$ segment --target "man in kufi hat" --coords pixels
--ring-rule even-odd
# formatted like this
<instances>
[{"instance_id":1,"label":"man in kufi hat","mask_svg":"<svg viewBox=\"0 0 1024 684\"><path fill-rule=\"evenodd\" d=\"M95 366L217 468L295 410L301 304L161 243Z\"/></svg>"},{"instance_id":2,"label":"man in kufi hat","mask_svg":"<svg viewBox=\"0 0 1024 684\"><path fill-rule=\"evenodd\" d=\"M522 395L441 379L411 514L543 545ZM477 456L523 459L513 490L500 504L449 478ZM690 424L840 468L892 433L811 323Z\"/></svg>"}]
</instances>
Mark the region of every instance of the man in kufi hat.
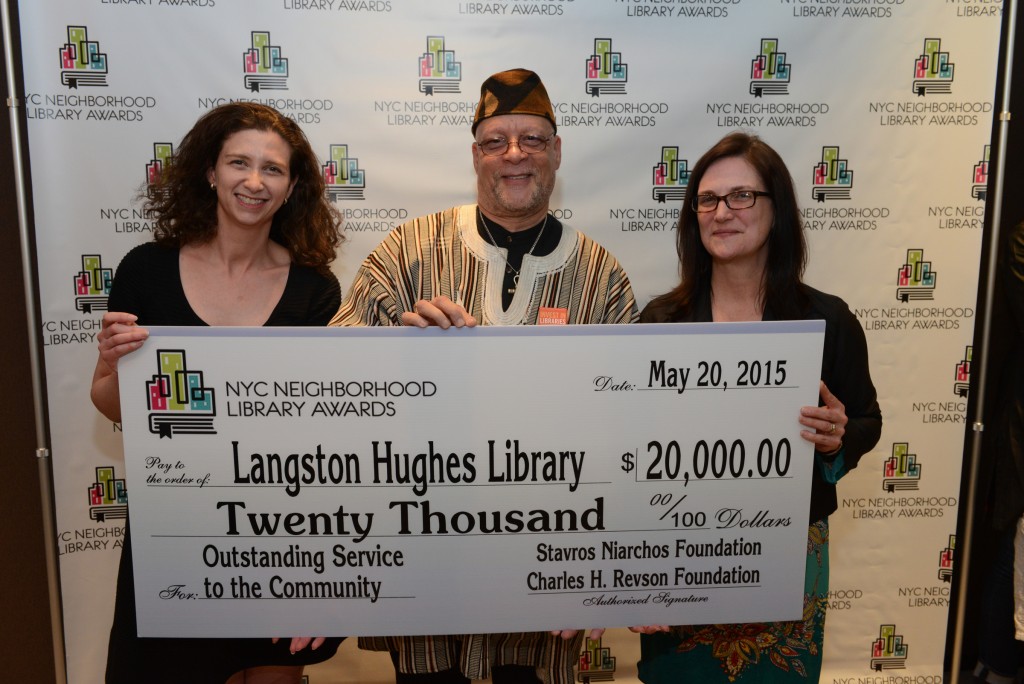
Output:
<instances>
[{"instance_id":1,"label":"man in kufi hat","mask_svg":"<svg viewBox=\"0 0 1024 684\"><path fill-rule=\"evenodd\" d=\"M599 324L637 322L638 312L628 277L614 256L581 232L557 219L550 211L550 201L561 160L561 140L550 99L537 73L520 68L496 73L484 81L472 125L472 158L477 177L477 202L416 218L395 228L365 260L331 325L471 327L477 325ZM361 648L391 651L398 684L465 684L472 679L490 678L496 684L571 684L583 637L576 629L549 632L360 638Z\"/></svg>"}]
</instances>

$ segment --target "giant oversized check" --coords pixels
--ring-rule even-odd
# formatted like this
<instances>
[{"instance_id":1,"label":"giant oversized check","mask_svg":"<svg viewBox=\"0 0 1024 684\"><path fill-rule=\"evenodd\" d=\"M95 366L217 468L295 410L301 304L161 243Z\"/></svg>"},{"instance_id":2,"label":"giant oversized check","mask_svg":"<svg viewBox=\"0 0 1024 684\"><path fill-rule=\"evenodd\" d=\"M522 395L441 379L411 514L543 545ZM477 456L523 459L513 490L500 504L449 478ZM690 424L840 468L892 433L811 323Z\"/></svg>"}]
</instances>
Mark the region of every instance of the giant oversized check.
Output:
<instances>
[{"instance_id":1,"label":"giant oversized check","mask_svg":"<svg viewBox=\"0 0 1024 684\"><path fill-rule=\"evenodd\" d=\"M468 633L786 619L801 617L813 447L800 437L799 407L817 404L824 322L482 328L457 330L261 328L154 328L142 349L122 360L119 372L139 630L142 636L232 636Z\"/></svg>"}]
</instances>

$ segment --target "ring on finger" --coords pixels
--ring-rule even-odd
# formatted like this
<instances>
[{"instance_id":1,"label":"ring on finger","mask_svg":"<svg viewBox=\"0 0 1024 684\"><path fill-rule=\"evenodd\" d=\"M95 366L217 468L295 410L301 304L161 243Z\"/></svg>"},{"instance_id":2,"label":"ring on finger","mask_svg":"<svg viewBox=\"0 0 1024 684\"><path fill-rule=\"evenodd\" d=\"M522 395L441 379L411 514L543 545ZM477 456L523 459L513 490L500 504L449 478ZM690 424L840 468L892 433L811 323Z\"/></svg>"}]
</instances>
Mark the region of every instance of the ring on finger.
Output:
<instances>
[{"instance_id":1,"label":"ring on finger","mask_svg":"<svg viewBox=\"0 0 1024 684\"><path fill-rule=\"evenodd\" d=\"M836 429L836 424L834 423L830 423L828 434L830 434L831 435L835 433Z\"/></svg>"}]
</instances>

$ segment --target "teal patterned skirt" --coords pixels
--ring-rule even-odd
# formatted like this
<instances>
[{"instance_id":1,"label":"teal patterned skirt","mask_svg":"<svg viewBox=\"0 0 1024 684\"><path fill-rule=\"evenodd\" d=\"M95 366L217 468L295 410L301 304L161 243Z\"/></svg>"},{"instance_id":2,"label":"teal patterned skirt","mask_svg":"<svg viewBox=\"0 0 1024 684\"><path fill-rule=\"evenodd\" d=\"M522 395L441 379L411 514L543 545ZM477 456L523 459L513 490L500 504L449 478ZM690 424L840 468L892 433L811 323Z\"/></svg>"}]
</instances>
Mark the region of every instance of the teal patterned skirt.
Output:
<instances>
[{"instance_id":1,"label":"teal patterned skirt","mask_svg":"<svg viewBox=\"0 0 1024 684\"><path fill-rule=\"evenodd\" d=\"M674 627L672 632L641 636L641 659L638 665L639 679L648 684L734 682L742 684L769 684L789 682L818 683L822 662L823 633L828 590L828 520L822 520L810 525L808 533L803 620L785 622L700 625Z\"/></svg>"}]
</instances>

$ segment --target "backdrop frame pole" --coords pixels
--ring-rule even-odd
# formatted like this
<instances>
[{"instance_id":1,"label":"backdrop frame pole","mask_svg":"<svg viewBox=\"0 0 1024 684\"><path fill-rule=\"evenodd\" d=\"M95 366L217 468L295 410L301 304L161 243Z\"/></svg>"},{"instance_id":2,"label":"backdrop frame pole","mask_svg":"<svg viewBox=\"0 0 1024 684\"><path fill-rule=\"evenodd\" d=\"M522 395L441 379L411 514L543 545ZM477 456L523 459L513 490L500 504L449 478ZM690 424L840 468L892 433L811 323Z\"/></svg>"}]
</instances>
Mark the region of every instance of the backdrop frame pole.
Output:
<instances>
[{"instance_id":1,"label":"backdrop frame pole","mask_svg":"<svg viewBox=\"0 0 1024 684\"><path fill-rule=\"evenodd\" d=\"M962 661L968 586L970 575L970 552L974 537L975 511L984 429L986 387L988 379L988 353L991 346L992 320L1001 231L1006 151L1011 115L1010 106L1017 7L1015 0L1008 0L1003 8L1003 20L1006 24L1006 40L1001 52L1003 62L1002 97L998 114L998 142L991 179L992 195L986 199L991 203L991 226L988 232L988 259L985 264L983 312L979 334L980 346L978 350L976 366L971 369L971 392L974 398L974 414L970 424L971 436L966 497L961 507L963 514L963 539L957 542L957 577L958 599L956 608L950 667L952 682L960 683L962 675Z\"/></svg>"},{"instance_id":2,"label":"backdrop frame pole","mask_svg":"<svg viewBox=\"0 0 1024 684\"><path fill-rule=\"evenodd\" d=\"M52 464L47 438L47 415L43 399L43 373L40 353L39 324L37 313L39 305L35 297L36 270L31 245L24 171L25 166L22 146L21 103L16 92L17 84L12 34L12 15L8 0L2 0L0 10L6 75L9 91L6 102L10 112L10 130L14 168L15 194L24 282L28 344L37 447L34 456L37 460L42 512L42 521L56 681L60 684L66 684L67 679L62 606L57 555L57 536L52 478Z\"/></svg>"}]
</instances>

